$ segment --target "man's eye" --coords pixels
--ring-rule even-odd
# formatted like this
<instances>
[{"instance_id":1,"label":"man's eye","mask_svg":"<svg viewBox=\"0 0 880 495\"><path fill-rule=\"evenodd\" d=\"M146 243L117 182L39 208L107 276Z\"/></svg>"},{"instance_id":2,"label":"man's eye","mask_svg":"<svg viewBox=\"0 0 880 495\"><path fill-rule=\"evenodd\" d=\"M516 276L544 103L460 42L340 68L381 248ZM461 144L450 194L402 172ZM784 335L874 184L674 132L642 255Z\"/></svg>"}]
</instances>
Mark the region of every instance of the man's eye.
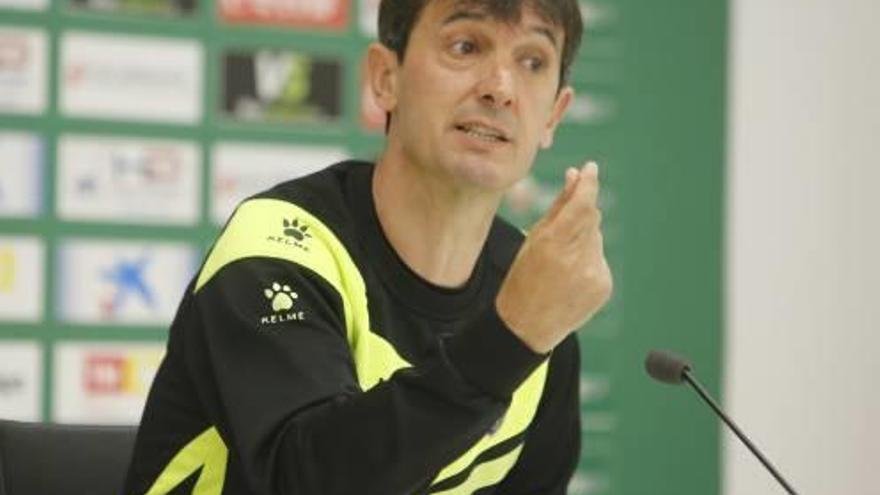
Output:
<instances>
[{"instance_id":1,"label":"man's eye","mask_svg":"<svg viewBox=\"0 0 880 495\"><path fill-rule=\"evenodd\" d=\"M473 53L477 51L477 45L473 41L467 40L460 40L453 43L452 47L452 51L458 54L465 55Z\"/></svg>"},{"instance_id":2,"label":"man's eye","mask_svg":"<svg viewBox=\"0 0 880 495\"><path fill-rule=\"evenodd\" d=\"M524 64L529 71L537 72L543 69L545 64L543 59L539 57L528 57L524 60Z\"/></svg>"}]
</instances>

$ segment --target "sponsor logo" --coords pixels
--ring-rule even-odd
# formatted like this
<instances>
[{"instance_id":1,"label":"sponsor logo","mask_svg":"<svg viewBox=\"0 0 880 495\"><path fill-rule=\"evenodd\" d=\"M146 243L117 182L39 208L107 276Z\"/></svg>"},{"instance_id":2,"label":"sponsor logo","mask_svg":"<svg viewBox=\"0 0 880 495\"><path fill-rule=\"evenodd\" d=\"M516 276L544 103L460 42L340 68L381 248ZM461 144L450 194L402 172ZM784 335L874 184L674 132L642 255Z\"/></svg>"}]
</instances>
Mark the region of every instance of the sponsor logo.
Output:
<instances>
[{"instance_id":1,"label":"sponsor logo","mask_svg":"<svg viewBox=\"0 0 880 495\"><path fill-rule=\"evenodd\" d=\"M47 70L46 58L47 44L45 32L27 29L0 28L0 110L7 112L27 113L33 114L42 112L46 108Z\"/></svg>"},{"instance_id":2,"label":"sponsor logo","mask_svg":"<svg viewBox=\"0 0 880 495\"><path fill-rule=\"evenodd\" d=\"M186 244L166 242L142 242L67 240L59 248L60 290L61 301L59 315L65 321L81 323L103 323L112 322L147 325L166 325L173 318L182 292L188 284L196 260L194 251Z\"/></svg>"},{"instance_id":3,"label":"sponsor logo","mask_svg":"<svg viewBox=\"0 0 880 495\"><path fill-rule=\"evenodd\" d=\"M97 352L85 355L83 369L83 390L89 395L144 395L148 390L150 382L159 364L161 355L154 353L145 353Z\"/></svg>"},{"instance_id":4,"label":"sponsor logo","mask_svg":"<svg viewBox=\"0 0 880 495\"><path fill-rule=\"evenodd\" d=\"M579 392L580 402L582 406L588 405L594 405L608 399L611 391L611 385L609 377L596 374L582 374L579 386Z\"/></svg>"},{"instance_id":5,"label":"sponsor logo","mask_svg":"<svg viewBox=\"0 0 880 495\"><path fill-rule=\"evenodd\" d=\"M73 63L65 66L64 82L67 87L72 90L87 84L99 85L111 90L126 88L170 92L180 86L185 80L184 74L180 70L173 68L125 66L96 66L85 63Z\"/></svg>"},{"instance_id":6,"label":"sponsor logo","mask_svg":"<svg viewBox=\"0 0 880 495\"><path fill-rule=\"evenodd\" d=\"M48 0L0 0L0 8L13 8L27 10L45 10L48 5Z\"/></svg>"},{"instance_id":7,"label":"sponsor logo","mask_svg":"<svg viewBox=\"0 0 880 495\"><path fill-rule=\"evenodd\" d=\"M109 163L109 185L115 192L130 193L136 193L141 192L146 188L154 189L165 188L175 185L181 174L181 167L180 156L174 150L169 148L156 147L137 149L130 148L124 149L115 148L110 150ZM102 177L101 171L95 170L84 173L75 179L74 190L84 195L92 195L98 192Z\"/></svg>"},{"instance_id":8,"label":"sponsor logo","mask_svg":"<svg viewBox=\"0 0 880 495\"><path fill-rule=\"evenodd\" d=\"M180 178L182 165L180 155L172 148L160 146L154 146L141 149L114 149L110 158L112 166L112 180L115 187L133 191L138 190L145 185L152 186L166 186L175 184Z\"/></svg>"},{"instance_id":9,"label":"sponsor logo","mask_svg":"<svg viewBox=\"0 0 880 495\"><path fill-rule=\"evenodd\" d=\"M264 289L264 296L270 304L273 314L261 317L261 325L272 325L292 321L300 321L305 319L305 313L302 311L293 311L295 302L299 297L297 293L293 291L289 285L274 282L269 288Z\"/></svg>"},{"instance_id":10,"label":"sponsor logo","mask_svg":"<svg viewBox=\"0 0 880 495\"><path fill-rule=\"evenodd\" d=\"M203 49L195 40L69 32L62 35L60 71L63 75L58 104L65 114L86 117L113 118L193 124L200 120L202 112L201 104Z\"/></svg>"},{"instance_id":11,"label":"sponsor logo","mask_svg":"<svg viewBox=\"0 0 880 495\"><path fill-rule=\"evenodd\" d=\"M580 8L585 28L590 29L602 29L607 28L612 24L618 21L618 11L611 5L604 3L589 1L580 1Z\"/></svg>"},{"instance_id":12,"label":"sponsor logo","mask_svg":"<svg viewBox=\"0 0 880 495\"><path fill-rule=\"evenodd\" d=\"M0 293L10 293L16 285L16 272L17 262L14 250L8 247L0 246Z\"/></svg>"},{"instance_id":13,"label":"sponsor logo","mask_svg":"<svg viewBox=\"0 0 880 495\"><path fill-rule=\"evenodd\" d=\"M296 218L291 221L285 218L282 223L283 227L282 236L275 236L271 235L267 237L267 241L295 247L301 249L306 252L310 251L309 247L305 244L306 240L312 237L308 231L310 227Z\"/></svg>"},{"instance_id":14,"label":"sponsor logo","mask_svg":"<svg viewBox=\"0 0 880 495\"><path fill-rule=\"evenodd\" d=\"M66 423L137 424L150 386L161 362L165 350L162 344L101 342L90 343L62 342L55 345L53 383L54 387L53 420Z\"/></svg>"},{"instance_id":15,"label":"sponsor logo","mask_svg":"<svg viewBox=\"0 0 880 495\"><path fill-rule=\"evenodd\" d=\"M0 237L0 320L23 321L37 321L41 319L43 308L43 270L44 262L43 258L44 246L42 242L36 238L20 237Z\"/></svg>"},{"instance_id":16,"label":"sponsor logo","mask_svg":"<svg viewBox=\"0 0 880 495\"><path fill-rule=\"evenodd\" d=\"M613 98L601 95L584 93L579 95L574 98L570 107L566 113L565 121L574 124L580 124L584 125L601 123L611 119L617 114L617 105Z\"/></svg>"},{"instance_id":17,"label":"sponsor logo","mask_svg":"<svg viewBox=\"0 0 880 495\"><path fill-rule=\"evenodd\" d=\"M25 38L3 34L0 38L0 71L8 72L10 73L20 71L29 65L31 57L29 43Z\"/></svg>"},{"instance_id":18,"label":"sponsor logo","mask_svg":"<svg viewBox=\"0 0 880 495\"><path fill-rule=\"evenodd\" d=\"M134 260L119 259L110 269L103 271L102 278L113 286L114 290L102 298L100 302L103 318L113 320L128 302L130 298L138 301L151 310L155 310L157 306L153 289L146 283L145 270L151 261L149 255L144 255Z\"/></svg>"},{"instance_id":19,"label":"sponsor logo","mask_svg":"<svg viewBox=\"0 0 880 495\"><path fill-rule=\"evenodd\" d=\"M111 220L125 222L193 224L199 216L199 161L197 148L192 143L171 141L122 139L76 136L63 136L59 143L58 204L59 212L64 218L94 220Z\"/></svg>"},{"instance_id":20,"label":"sponsor logo","mask_svg":"<svg viewBox=\"0 0 880 495\"><path fill-rule=\"evenodd\" d=\"M42 350L39 343L32 341L8 341L0 342L0 418L24 420L30 421L39 420L41 415L40 407L42 376Z\"/></svg>"},{"instance_id":21,"label":"sponsor logo","mask_svg":"<svg viewBox=\"0 0 880 495\"><path fill-rule=\"evenodd\" d=\"M0 374L0 398L6 398L19 395L24 388L24 382L20 376L14 375L4 375Z\"/></svg>"},{"instance_id":22,"label":"sponsor logo","mask_svg":"<svg viewBox=\"0 0 880 495\"><path fill-rule=\"evenodd\" d=\"M220 0L219 9L221 18L228 22L285 25L289 26L321 28L337 30L343 29L348 23L349 4L351 0Z\"/></svg>"},{"instance_id":23,"label":"sponsor logo","mask_svg":"<svg viewBox=\"0 0 880 495\"><path fill-rule=\"evenodd\" d=\"M117 0L72 0L71 2L74 7L91 10L109 12L121 14L154 15L185 15L193 13L196 6L196 2L191 0L161 0L139 1Z\"/></svg>"},{"instance_id":24,"label":"sponsor logo","mask_svg":"<svg viewBox=\"0 0 880 495\"><path fill-rule=\"evenodd\" d=\"M246 122L275 123L323 123L337 121L342 116L342 65L340 60L316 57L293 51L264 49L251 52L235 51L225 53L223 57L224 81L222 88L222 111L230 118Z\"/></svg>"},{"instance_id":25,"label":"sponsor logo","mask_svg":"<svg viewBox=\"0 0 880 495\"><path fill-rule=\"evenodd\" d=\"M567 493L571 495L586 495L612 492L612 484L606 472L594 469L590 470L580 469L573 477L569 483Z\"/></svg>"}]
</instances>

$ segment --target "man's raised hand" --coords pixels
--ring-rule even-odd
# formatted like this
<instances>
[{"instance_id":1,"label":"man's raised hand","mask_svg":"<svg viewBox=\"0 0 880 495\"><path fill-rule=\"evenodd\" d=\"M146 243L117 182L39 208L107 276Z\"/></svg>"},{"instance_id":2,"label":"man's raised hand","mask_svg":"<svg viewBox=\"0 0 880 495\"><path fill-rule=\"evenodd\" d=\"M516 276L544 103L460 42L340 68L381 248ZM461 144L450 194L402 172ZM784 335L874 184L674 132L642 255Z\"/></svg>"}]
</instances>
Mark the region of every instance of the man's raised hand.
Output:
<instances>
[{"instance_id":1,"label":"man's raised hand","mask_svg":"<svg viewBox=\"0 0 880 495\"><path fill-rule=\"evenodd\" d=\"M511 330L533 350L540 353L549 352L570 333L588 321L610 298L613 285L612 275L604 254L601 226L601 213L598 207L599 185L597 164L591 162L580 169L568 168L565 177L565 185L547 212L531 229L504 281L496 300L498 314Z\"/></svg>"}]
</instances>

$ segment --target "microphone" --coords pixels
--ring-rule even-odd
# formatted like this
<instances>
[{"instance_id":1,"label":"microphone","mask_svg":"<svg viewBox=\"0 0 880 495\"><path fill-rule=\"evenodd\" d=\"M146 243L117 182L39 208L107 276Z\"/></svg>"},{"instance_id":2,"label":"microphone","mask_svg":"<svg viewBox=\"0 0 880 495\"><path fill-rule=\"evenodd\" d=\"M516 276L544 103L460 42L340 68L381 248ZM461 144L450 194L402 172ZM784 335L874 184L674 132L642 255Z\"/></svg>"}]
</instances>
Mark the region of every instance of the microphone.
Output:
<instances>
[{"instance_id":1,"label":"microphone","mask_svg":"<svg viewBox=\"0 0 880 495\"><path fill-rule=\"evenodd\" d=\"M645 367L648 374L656 380L668 384L677 385L686 381L715 412L760 461L789 494L798 495L792 487L778 472L759 450L724 412L691 373L692 367L688 361L667 351L651 350L645 360Z\"/></svg>"}]
</instances>

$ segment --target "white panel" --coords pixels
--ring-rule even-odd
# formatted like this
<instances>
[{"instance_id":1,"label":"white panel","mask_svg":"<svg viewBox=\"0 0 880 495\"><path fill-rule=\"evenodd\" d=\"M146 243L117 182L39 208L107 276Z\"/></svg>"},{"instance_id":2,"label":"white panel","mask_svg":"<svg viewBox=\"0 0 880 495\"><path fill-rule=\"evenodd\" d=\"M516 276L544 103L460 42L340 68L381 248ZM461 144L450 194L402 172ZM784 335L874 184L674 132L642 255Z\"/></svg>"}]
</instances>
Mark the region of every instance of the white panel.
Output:
<instances>
[{"instance_id":1,"label":"white panel","mask_svg":"<svg viewBox=\"0 0 880 495\"><path fill-rule=\"evenodd\" d=\"M875 0L734 0L730 145L727 290L726 403L733 416L802 494L878 494L877 468L880 457L880 397L876 380L880 373L880 305L877 298L880 285L880 165L880 33L876 26L880 13L880 3ZM756 460L731 435L725 435L724 487L727 495L784 493Z\"/></svg>"},{"instance_id":2,"label":"white panel","mask_svg":"<svg viewBox=\"0 0 880 495\"><path fill-rule=\"evenodd\" d=\"M19 132L10 132L2 131L0 135L0 216L17 217L35 217L41 212L43 200L44 146L42 139L34 134Z\"/></svg>"},{"instance_id":3,"label":"white panel","mask_svg":"<svg viewBox=\"0 0 880 495\"><path fill-rule=\"evenodd\" d=\"M0 26L0 113L40 114L46 110L48 66L47 39L45 32L34 29L23 29Z\"/></svg>"},{"instance_id":4,"label":"white panel","mask_svg":"<svg viewBox=\"0 0 880 495\"><path fill-rule=\"evenodd\" d=\"M202 84L203 56L201 44L194 40L73 32L67 32L61 36L61 73L59 77L59 105L62 113L71 116L191 124L199 123L202 115Z\"/></svg>"},{"instance_id":5,"label":"white panel","mask_svg":"<svg viewBox=\"0 0 880 495\"><path fill-rule=\"evenodd\" d=\"M44 303L44 280L45 250L43 242L37 238L0 236L0 321L36 322L42 320Z\"/></svg>"},{"instance_id":6,"label":"white panel","mask_svg":"<svg viewBox=\"0 0 880 495\"><path fill-rule=\"evenodd\" d=\"M0 346L0 418L24 421L37 421L41 419L42 395L42 351L38 343L29 341L1 341Z\"/></svg>"},{"instance_id":7,"label":"white panel","mask_svg":"<svg viewBox=\"0 0 880 495\"><path fill-rule=\"evenodd\" d=\"M57 200L59 215L66 219L111 221L129 223L194 224L199 221L201 201L199 150L195 144L177 141L142 139L124 139L90 136L64 136L59 140Z\"/></svg>"},{"instance_id":8,"label":"white panel","mask_svg":"<svg viewBox=\"0 0 880 495\"><path fill-rule=\"evenodd\" d=\"M374 38L378 37L378 18L379 6L382 0L360 0L359 9L359 26L362 33L370 38Z\"/></svg>"},{"instance_id":9,"label":"white panel","mask_svg":"<svg viewBox=\"0 0 880 495\"><path fill-rule=\"evenodd\" d=\"M56 345L54 355L54 371L53 420L62 423L93 424L135 424L139 422L149 389L164 354L164 345L148 343L121 343L105 342L83 343L63 342Z\"/></svg>"},{"instance_id":10,"label":"white panel","mask_svg":"<svg viewBox=\"0 0 880 495\"><path fill-rule=\"evenodd\" d=\"M121 323L165 326L171 322L185 288L194 272L196 252L186 244L163 242L151 242L88 240L69 240L60 245L59 260L59 316L62 320L79 323Z\"/></svg>"},{"instance_id":11,"label":"white panel","mask_svg":"<svg viewBox=\"0 0 880 495\"><path fill-rule=\"evenodd\" d=\"M211 216L215 223L223 223L241 200L277 184L286 181L312 173L347 158L345 150L333 147L314 147L244 143L217 143L212 150L212 173Z\"/></svg>"},{"instance_id":12,"label":"white panel","mask_svg":"<svg viewBox=\"0 0 880 495\"><path fill-rule=\"evenodd\" d=\"M43 10L47 9L50 0L0 0L0 8L9 8L25 10Z\"/></svg>"}]
</instances>

